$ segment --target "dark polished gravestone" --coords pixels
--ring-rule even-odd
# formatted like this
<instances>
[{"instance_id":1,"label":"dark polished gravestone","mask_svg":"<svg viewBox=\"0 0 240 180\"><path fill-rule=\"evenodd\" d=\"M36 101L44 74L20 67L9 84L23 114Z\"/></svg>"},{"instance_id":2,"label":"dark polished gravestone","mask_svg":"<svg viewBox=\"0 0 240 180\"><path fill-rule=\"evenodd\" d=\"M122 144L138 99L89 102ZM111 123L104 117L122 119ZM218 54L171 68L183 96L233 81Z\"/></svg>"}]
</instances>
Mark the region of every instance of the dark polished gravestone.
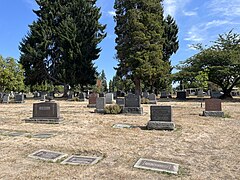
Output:
<instances>
[{"instance_id":1,"label":"dark polished gravestone","mask_svg":"<svg viewBox=\"0 0 240 180\"><path fill-rule=\"evenodd\" d=\"M134 166L136 168L151 170L156 171L165 172L174 174L178 174L179 164L178 164L167 162L160 161L147 159L141 158L140 158Z\"/></svg>"},{"instance_id":2,"label":"dark polished gravestone","mask_svg":"<svg viewBox=\"0 0 240 180\"><path fill-rule=\"evenodd\" d=\"M121 97L117 97L116 100L116 104L120 106L120 107L124 107L125 105L125 98Z\"/></svg>"},{"instance_id":3,"label":"dark polished gravestone","mask_svg":"<svg viewBox=\"0 0 240 180\"><path fill-rule=\"evenodd\" d=\"M175 126L174 122L172 120L172 107L170 106L151 106L150 109L150 114L151 120L149 121L147 125L147 129L152 130L152 129L159 130L174 130Z\"/></svg>"},{"instance_id":4,"label":"dark polished gravestone","mask_svg":"<svg viewBox=\"0 0 240 180\"><path fill-rule=\"evenodd\" d=\"M101 157L97 157L87 156L83 156L73 155L61 162L61 164L79 165L91 165L95 164L101 160L103 158Z\"/></svg>"},{"instance_id":5,"label":"dark polished gravestone","mask_svg":"<svg viewBox=\"0 0 240 180\"><path fill-rule=\"evenodd\" d=\"M51 151L42 149L40 150L39 150L27 156L35 159L38 159L47 161L56 162L67 156L67 154L59 152Z\"/></svg>"},{"instance_id":6,"label":"dark polished gravestone","mask_svg":"<svg viewBox=\"0 0 240 180\"><path fill-rule=\"evenodd\" d=\"M186 100L187 92L185 91L178 91L177 93L177 97L176 98L180 100Z\"/></svg>"},{"instance_id":7,"label":"dark polished gravestone","mask_svg":"<svg viewBox=\"0 0 240 180\"><path fill-rule=\"evenodd\" d=\"M221 100L219 99L205 99L205 111L203 111L203 116L207 116L220 117L224 117L224 112L222 111Z\"/></svg>"},{"instance_id":8,"label":"dark polished gravestone","mask_svg":"<svg viewBox=\"0 0 240 180\"><path fill-rule=\"evenodd\" d=\"M165 91L161 91L160 95L161 93L160 98L168 98L169 93Z\"/></svg>"},{"instance_id":9,"label":"dark polished gravestone","mask_svg":"<svg viewBox=\"0 0 240 180\"><path fill-rule=\"evenodd\" d=\"M24 95L22 94L16 94L15 97L15 103L24 103Z\"/></svg>"},{"instance_id":10,"label":"dark polished gravestone","mask_svg":"<svg viewBox=\"0 0 240 180\"><path fill-rule=\"evenodd\" d=\"M95 112L100 113L104 113L105 111L106 102L106 98L104 97L98 97L96 100L96 107Z\"/></svg>"},{"instance_id":11,"label":"dark polished gravestone","mask_svg":"<svg viewBox=\"0 0 240 180\"><path fill-rule=\"evenodd\" d=\"M132 114L143 114L143 108L141 106L141 97L138 95L132 94L128 94L125 98L125 107L123 109L123 113Z\"/></svg>"},{"instance_id":12,"label":"dark polished gravestone","mask_svg":"<svg viewBox=\"0 0 240 180\"><path fill-rule=\"evenodd\" d=\"M79 95L79 101L85 101L86 99L86 93L80 92Z\"/></svg>"},{"instance_id":13,"label":"dark polished gravestone","mask_svg":"<svg viewBox=\"0 0 240 180\"><path fill-rule=\"evenodd\" d=\"M47 101L49 102L35 103L33 105L33 117L29 119L25 119L25 122L29 123L37 123L54 124L59 124L62 119L60 116L60 108L59 104L52 101Z\"/></svg>"},{"instance_id":14,"label":"dark polished gravestone","mask_svg":"<svg viewBox=\"0 0 240 180\"><path fill-rule=\"evenodd\" d=\"M3 99L2 103L9 103L10 99L10 98L9 94L5 94L3 95Z\"/></svg>"},{"instance_id":15,"label":"dark polished gravestone","mask_svg":"<svg viewBox=\"0 0 240 180\"><path fill-rule=\"evenodd\" d=\"M86 106L90 108L95 108L96 106L96 100L99 96L99 94L95 93L91 93L89 96L89 104Z\"/></svg>"}]
</instances>

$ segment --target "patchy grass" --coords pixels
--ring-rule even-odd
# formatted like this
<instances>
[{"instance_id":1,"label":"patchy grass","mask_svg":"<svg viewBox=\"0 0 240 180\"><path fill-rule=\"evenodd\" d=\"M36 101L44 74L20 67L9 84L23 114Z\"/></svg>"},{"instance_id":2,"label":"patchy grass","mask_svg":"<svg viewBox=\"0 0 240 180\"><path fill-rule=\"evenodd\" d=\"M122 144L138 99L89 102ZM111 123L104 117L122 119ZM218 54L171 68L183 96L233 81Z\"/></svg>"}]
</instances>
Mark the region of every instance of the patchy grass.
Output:
<instances>
[{"instance_id":1,"label":"patchy grass","mask_svg":"<svg viewBox=\"0 0 240 180\"><path fill-rule=\"evenodd\" d=\"M158 102L158 105L172 105L173 109L173 119L176 125L176 130L172 131L143 130L150 118L150 104L143 104L144 115L129 116L122 114L117 115L92 113L95 109L87 108L87 102L63 101L57 101L60 105L61 116L65 119L62 124L36 124L26 123L22 120L32 117L32 104L40 101L26 100L25 104L0 104L0 129L11 131L21 131L31 134L50 132L55 132L56 136L46 139L34 138L30 138L30 135L15 137L11 137L0 134L0 179L100 179L176 179L240 179L240 169L239 165L240 159L240 112L240 102L222 102L223 111L232 117L227 121L223 121L222 118L203 117L198 115L204 110L200 106L198 101L191 100L184 102L176 102L172 100L168 102ZM49 163L27 157L31 153L40 149L45 149L62 152L69 155L76 154L80 155L99 156L104 157L100 162L92 166L79 166L63 165L59 163ZM178 176L158 172L141 170L133 167L137 159L144 158L176 163L180 165ZM137 128L125 129L113 129L112 124L121 123L134 125Z\"/></svg>"}]
</instances>

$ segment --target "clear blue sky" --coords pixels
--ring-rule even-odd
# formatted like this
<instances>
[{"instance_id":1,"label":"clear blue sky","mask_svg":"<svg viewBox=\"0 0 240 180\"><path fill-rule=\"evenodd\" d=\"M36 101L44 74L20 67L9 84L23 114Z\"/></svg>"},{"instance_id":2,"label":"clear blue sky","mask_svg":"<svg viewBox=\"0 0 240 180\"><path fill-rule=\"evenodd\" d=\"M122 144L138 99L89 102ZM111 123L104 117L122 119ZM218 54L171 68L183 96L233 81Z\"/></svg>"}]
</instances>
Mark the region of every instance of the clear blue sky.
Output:
<instances>
[{"instance_id":1,"label":"clear blue sky","mask_svg":"<svg viewBox=\"0 0 240 180\"><path fill-rule=\"evenodd\" d=\"M165 15L168 14L172 15L175 19L179 27L179 34L180 48L176 54L172 56L172 65L175 65L193 55L197 51L191 48L191 45L197 43L210 44L210 41L214 41L218 35L234 29L234 32L240 33L240 0L164 0L164 7ZM19 43L29 30L28 25L32 23L37 18L31 10L38 8L34 0L0 0L0 54L4 57L14 57L15 59L19 59L20 53L18 48ZM115 73L113 68L118 64L114 57L115 55L115 39L114 28L115 24L113 18L114 12L113 5L115 0L98 0L97 6L101 7L102 14L101 23L107 24L107 36L100 45L102 51L99 59L95 62L100 73L103 68L109 81Z\"/></svg>"}]
</instances>

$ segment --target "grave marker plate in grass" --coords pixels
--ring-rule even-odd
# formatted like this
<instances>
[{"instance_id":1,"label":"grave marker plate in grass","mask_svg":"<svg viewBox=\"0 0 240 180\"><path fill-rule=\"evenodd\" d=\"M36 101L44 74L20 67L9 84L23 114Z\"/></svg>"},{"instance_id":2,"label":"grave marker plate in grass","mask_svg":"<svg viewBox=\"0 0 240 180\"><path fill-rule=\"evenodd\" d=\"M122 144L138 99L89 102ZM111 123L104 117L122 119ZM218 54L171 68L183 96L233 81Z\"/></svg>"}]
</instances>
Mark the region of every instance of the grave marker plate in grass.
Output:
<instances>
[{"instance_id":1,"label":"grave marker plate in grass","mask_svg":"<svg viewBox=\"0 0 240 180\"><path fill-rule=\"evenodd\" d=\"M17 136L21 136L25 134L24 132L11 132L6 135L10 136L15 137Z\"/></svg>"},{"instance_id":2,"label":"grave marker plate in grass","mask_svg":"<svg viewBox=\"0 0 240 180\"><path fill-rule=\"evenodd\" d=\"M54 136L54 134L50 133L39 133L35 134L31 137L38 138L50 138Z\"/></svg>"},{"instance_id":3,"label":"grave marker plate in grass","mask_svg":"<svg viewBox=\"0 0 240 180\"><path fill-rule=\"evenodd\" d=\"M115 124L114 123L113 128L134 128L134 126L133 125L125 124Z\"/></svg>"},{"instance_id":4,"label":"grave marker plate in grass","mask_svg":"<svg viewBox=\"0 0 240 180\"><path fill-rule=\"evenodd\" d=\"M73 155L71 156L63 161L63 162L60 163L63 164L78 165L91 165L96 164L99 160L103 159L100 157L84 156Z\"/></svg>"},{"instance_id":5,"label":"grave marker plate in grass","mask_svg":"<svg viewBox=\"0 0 240 180\"><path fill-rule=\"evenodd\" d=\"M174 163L160 161L147 159L141 158L140 158L134 166L136 168L151 170L156 171L165 172L170 173L177 174L178 172L179 165Z\"/></svg>"},{"instance_id":6,"label":"grave marker plate in grass","mask_svg":"<svg viewBox=\"0 0 240 180\"><path fill-rule=\"evenodd\" d=\"M40 150L39 150L29 155L29 157L42 160L48 161L55 162L67 156L68 155L60 152L51 151L42 149Z\"/></svg>"}]
</instances>

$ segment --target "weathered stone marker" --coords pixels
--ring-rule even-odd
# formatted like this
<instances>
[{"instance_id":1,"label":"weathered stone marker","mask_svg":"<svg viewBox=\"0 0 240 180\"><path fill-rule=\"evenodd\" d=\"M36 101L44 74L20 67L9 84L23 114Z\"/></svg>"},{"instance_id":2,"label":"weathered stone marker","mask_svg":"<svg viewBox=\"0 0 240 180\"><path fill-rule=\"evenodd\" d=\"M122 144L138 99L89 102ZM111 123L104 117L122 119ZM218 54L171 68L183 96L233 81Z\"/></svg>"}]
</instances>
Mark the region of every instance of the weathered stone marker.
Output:
<instances>
[{"instance_id":1,"label":"weathered stone marker","mask_svg":"<svg viewBox=\"0 0 240 180\"><path fill-rule=\"evenodd\" d=\"M152 93L148 95L149 102L147 103L152 104L157 104L156 95L153 93Z\"/></svg>"},{"instance_id":2,"label":"weathered stone marker","mask_svg":"<svg viewBox=\"0 0 240 180\"><path fill-rule=\"evenodd\" d=\"M29 157L36 159L38 159L48 161L55 162L62 159L63 158L67 156L68 155L60 152L51 151L42 149L40 150L35 152L29 155Z\"/></svg>"},{"instance_id":3,"label":"weathered stone marker","mask_svg":"<svg viewBox=\"0 0 240 180\"><path fill-rule=\"evenodd\" d=\"M15 103L24 103L24 95L22 94L16 94L15 97Z\"/></svg>"},{"instance_id":4,"label":"weathered stone marker","mask_svg":"<svg viewBox=\"0 0 240 180\"><path fill-rule=\"evenodd\" d=\"M4 94L3 97L3 101L1 102L5 103L9 103L10 99L10 96L8 94Z\"/></svg>"},{"instance_id":5,"label":"weathered stone marker","mask_svg":"<svg viewBox=\"0 0 240 180\"><path fill-rule=\"evenodd\" d=\"M86 99L86 93L80 92L79 95L79 101L85 101Z\"/></svg>"},{"instance_id":6,"label":"weathered stone marker","mask_svg":"<svg viewBox=\"0 0 240 180\"><path fill-rule=\"evenodd\" d=\"M125 124L115 124L114 123L113 128L120 128L118 129L127 128L134 128L134 126L133 125Z\"/></svg>"},{"instance_id":7,"label":"weathered stone marker","mask_svg":"<svg viewBox=\"0 0 240 180\"><path fill-rule=\"evenodd\" d=\"M219 99L205 99L205 111L203 111L203 116L209 116L220 117L224 117L224 112L222 110L221 104L221 100Z\"/></svg>"},{"instance_id":8,"label":"weathered stone marker","mask_svg":"<svg viewBox=\"0 0 240 180\"><path fill-rule=\"evenodd\" d=\"M148 123L147 125L147 129L164 130L174 130L175 126L175 125L172 120L172 107L170 106L151 106L150 109L150 115L151 119Z\"/></svg>"},{"instance_id":9,"label":"weathered stone marker","mask_svg":"<svg viewBox=\"0 0 240 180\"><path fill-rule=\"evenodd\" d=\"M113 103L114 95L113 93L107 93L106 96L106 104L112 104Z\"/></svg>"},{"instance_id":10,"label":"weathered stone marker","mask_svg":"<svg viewBox=\"0 0 240 180\"><path fill-rule=\"evenodd\" d=\"M123 108L123 112L129 114L143 114L143 108L141 106L141 97L137 95L133 94L128 94L125 98L125 107Z\"/></svg>"},{"instance_id":11,"label":"weathered stone marker","mask_svg":"<svg viewBox=\"0 0 240 180\"><path fill-rule=\"evenodd\" d=\"M125 98L121 97L117 97L116 100L116 104L122 107L126 106L125 105Z\"/></svg>"},{"instance_id":12,"label":"weathered stone marker","mask_svg":"<svg viewBox=\"0 0 240 180\"><path fill-rule=\"evenodd\" d=\"M55 124L59 124L62 119L60 116L60 108L59 104L56 103L51 101L47 101L49 102L35 103L33 105L33 117L29 119L25 119L25 122L38 123Z\"/></svg>"},{"instance_id":13,"label":"weathered stone marker","mask_svg":"<svg viewBox=\"0 0 240 180\"><path fill-rule=\"evenodd\" d=\"M97 162L103 158L99 157L85 156L81 156L73 155L71 156L63 161L63 162L60 163L63 164L78 165L92 165L97 163Z\"/></svg>"},{"instance_id":14,"label":"weathered stone marker","mask_svg":"<svg viewBox=\"0 0 240 180\"><path fill-rule=\"evenodd\" d=\"M136 168L151 170L163 172L166 172L176 174L178 173L179 165L180 164L178 164L167 162L160 161L147 159L141 158L140 158L134 166Z\"/></svg>"},{"instance_id":15,"label":"weathered stone marker","mask_svg":"<svg viewBox=\"0 0 240 180\"><path fill-rule=\"evenodd\" d=\"M103 113L106 111L104 110L106 103L106 98L104 97L98 97L96 100L96 108L95 112L99 113Z\"/></svg>"}]
</instances>

